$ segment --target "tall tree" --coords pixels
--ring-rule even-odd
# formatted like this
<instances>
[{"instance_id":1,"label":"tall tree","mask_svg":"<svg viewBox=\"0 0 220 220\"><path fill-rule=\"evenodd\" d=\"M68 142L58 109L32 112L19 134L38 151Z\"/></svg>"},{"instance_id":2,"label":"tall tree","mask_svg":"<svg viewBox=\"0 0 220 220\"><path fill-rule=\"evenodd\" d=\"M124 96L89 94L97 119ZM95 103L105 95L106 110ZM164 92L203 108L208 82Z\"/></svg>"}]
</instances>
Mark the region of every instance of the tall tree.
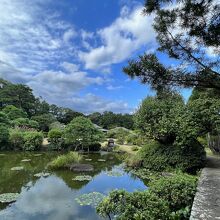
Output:
<instances>
[{"instance_id":1,"label":"tall tree","mask_svg":"<svg viewBox=\"0 0 220 220\"><path fill-rule=\"evenodd\" d=\"M215 88L220 91L220 77L219 73L220 47L220 6L219 1L211 0L184 0L180 1L160 0L146 0L144 8L144 14L154 14L155 16L153 26L156 32L159 45L158 51L165 53L171 58L170 62L175 63L173 59L177 61L175 66L167 66L161 63L157 57L157 54L145 54L137 60L131 60L126 68L124 68L124 72L133 78L135 77L139 78L142 83L149 83L155 90L160 90L164 88L169 88L173 86L181 86L188 87L199 86L205 88Z\"/></svg>"}]
</instances>

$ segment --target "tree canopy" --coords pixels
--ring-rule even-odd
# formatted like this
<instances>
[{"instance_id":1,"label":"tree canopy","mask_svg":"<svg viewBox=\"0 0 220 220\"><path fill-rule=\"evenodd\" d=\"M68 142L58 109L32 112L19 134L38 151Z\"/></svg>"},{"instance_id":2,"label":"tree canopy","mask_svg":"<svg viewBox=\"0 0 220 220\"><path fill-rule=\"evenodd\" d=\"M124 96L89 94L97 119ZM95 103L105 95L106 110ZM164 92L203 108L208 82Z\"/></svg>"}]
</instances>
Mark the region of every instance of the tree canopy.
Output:
<instances>
[{"instance_id":1,"label":"tree canopy","mask_svg":"<svg viewBox=\"0 0 220 220\"><path fill-rule=\"evenodd\" d=\"M126 68L124 68L124 72L133 78L135 77L139 78L142 83L149 83L154 89L159 90L166 88L170 88L174 86L192 87L215 88L220 91L219 58L220 49L219 45L220 33L220 5L218 1L212 0L191 1L191 0L176 1L160 0L147 0L145 3L143 12L146 14L153 14L155 15L153 27L157 35L157 41L159 45L158 51L164 53L169 56L171 62L176 65L169 66L160 62L158 58L158 53L146 54L140 56L138 60L131 60Z\"/></svg>"}]
</instances>

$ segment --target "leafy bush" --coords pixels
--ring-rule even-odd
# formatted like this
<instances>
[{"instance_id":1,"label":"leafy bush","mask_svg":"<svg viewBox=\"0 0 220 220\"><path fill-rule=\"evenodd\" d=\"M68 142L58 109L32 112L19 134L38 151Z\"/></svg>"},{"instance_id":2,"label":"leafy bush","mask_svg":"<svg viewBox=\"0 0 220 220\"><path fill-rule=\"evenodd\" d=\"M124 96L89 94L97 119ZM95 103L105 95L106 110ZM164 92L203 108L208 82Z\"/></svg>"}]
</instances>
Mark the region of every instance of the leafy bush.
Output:
<instances>
[{"instance_id":1,"label":"leafy bush","mask_svg":"<svg viewBox=\"0 0 220 220\"><path fill-rule=\"evenodd\" d=\"M204 165L205 156L205 152L203 146L196 140L188 140L187 144L186 146L172 145L163 145L156 141L151 141L140 149L136 156L134 156L133 160L142 161L143 167L156 171L161 171L172 168L177 168L183 171L189 172L193 173Z\"/></svg>"},{"instance_id":2,"label":"leafy bush","mask_svg":"<svg viewBox=\"0 0 220 220\"><path fill-rule=\"evenodd\" d=\"M12 105L9 105L5 107L2 111L7 115L10 120L13 120L19 118L26 118L27 116L26 112L23 111L23 110Z\"/></svg>"},{"instance_id":3,"label":"leafy bush","mask_svg":"<svg viewBox=\"0 0 220 220\"><path fill-rule=\"evenodd\" d=\"M51 114L43 114L41 115L33 116L32 119L33 120L38 122L39 124L39 126L40 130L48 132L49 130L49 128L50 124L51 124L56 121L56 118Z\"/></svg>"},{"instance_id":4,"label":"leafy bush","mask_svg":"<svg viewBox=\"0 0 220 220\"><path fill-rule=\"evenodd\" d=\"M0 124L4 124L8 126L9 124L10 126L10 121L8 117L4 112L0 112Z\"/></svg>"},{"instance_id":5,"label":"leafy bush","mask_svg":"<svg viewBox=\"0 0 220 220\"><path fill-rule=\"evenodd\" d=\"M197 178L193 176L185 174L178 174L168 178L166 177L165 177L150 183L149 188L150 186L150 191L154 193L160 198L168 202L171 212L179 212L180 210L184 210L187 206L189 209L191 209L193 201L196 191L197 182ZM189 212L188 215L190 214Z\"/></svg>"},{"instance_id":6,"label":"leafy bush","mask_svg":"<svg viewBox=\"0 0 220 220\"><path fill-rule=\"evenodd\" d=\"M30 151L39 150L41 148L43 140L43 136L42 132L30 131L26 132L24 132L24 141L23 150Z\"/></svg>"},{"instance_id":7,"label":"leafy bush","mask_svg":"<svg viewBox=\"0 0 220 220\"><path fill-rule=\"evenodd\" d=\"M0 123L0 149L3 150L7 148L7 146L9 139L9 131L8 127L4 124Z\"/></svg>"},{"instance_id":8,"label":"leafy bush","mask_svg":"<svg viewBox=\"0 0 220 220\"><path fill-rule=\"evenodd\" d=\"M125 220L131 220L138 219L142 220L148 219L152 220L161 219L165 220L172 219L189 219L189 216L196 190L197 180L195 177L185 174L178 174L171 177L165 177L155 181L151 183L149 189L145 191L141 192L137 192L129 193L123 190L119 190L113 191L99 204L97 208L97 212L102 216L111 218L112 216L116 216L116 219Z\"/></svg>"},{"instance_id":9,"label":"leafy bush","mask_svg":"<svg viewBox=\"0 0 220 220\"><path fill-rule=\"evenodd\" d=\"M11 129L10 131L10 135L9 139L11 146L12 144L14 149L15 148L22 149L22 148L24 144L24 132L20 131L22 130L16 129Z\"/></svg>"},{"instance_id":10,"label":"leafy bush","mask_svg":"<svg viewBox=\"0 0 220 220\"><path fill-rule=\"evenodd\" d=\"M70 152L64 155L59 156L49 163L48 166L51 169L56 169L65 168L66 166L71 164L72 163L78 163L82 158L83 157L76 152Z\"/></svg>"},{"instance_id":11,"label":"leafy bush","mask_svg":"<svg viewBox=\"0 0 220 220\"><path fill-rule=\"evenodd\" d=\"M123 145L125 141L125 138L121 136L122 137L118 137L118 139L116 141L117 144Z\"/></svg>"},{"instance_id":12,"label":"leafy bush","mask_svg":"<svg viewBox=\"0 0 220 220\"><path fill-rule=\"evenodd\" d=\"M63 148L64 146L64 139L62 138L63 132L62 130L55 128L51 130L48 133L49 142L51 143L51 148L55 150L59 150Z\"/></svg>"},{"instance_id":13,"label":"leafy bush","mask_svg":"<svg viewBox=\"0 0 220 220\"><path fill-rule=\"evenodd\" d=\"M103 137L103 133L97 129L95 127L92 122L88 119L84 117L78 117L74 119L65 127L64 134L65 142L66 144L73 147L74 146L76 150L79 146L80 148L85 150L90 149L89 147L93 144L99 142Z\"/></svg>"},{"instance_id":14,"label":"leafy bush","mask_svg":"<svg viewBox=\"0 0 220 220\"><path fill-rule=\"evenodd\" d=\"M38 122L34 121L35 120L30 120L27 118L18 118L14 120L13 119L12 123L14 126L22 128L32 128L36 129L40 127L39 126Z\"/></svg>"},{"instance_id":15,"label":"leafy bush","mask_svg":"<svg viewBox=\"0 0 220 220\"><path fill-rule=\"evenodd\" d=\"M134 219L143 220L149 220L162 219L164 220L169 219L169 210L168 203L158 197L154 194L149 191L129 193L123 190L119 190L115 191L112 191L107 198L105 198L98 206L96 210L101 216L105 217L109 217L110 220L112 216L117 216L116 219L125 220L130 220Z\"/></svg>"}]
</instances>

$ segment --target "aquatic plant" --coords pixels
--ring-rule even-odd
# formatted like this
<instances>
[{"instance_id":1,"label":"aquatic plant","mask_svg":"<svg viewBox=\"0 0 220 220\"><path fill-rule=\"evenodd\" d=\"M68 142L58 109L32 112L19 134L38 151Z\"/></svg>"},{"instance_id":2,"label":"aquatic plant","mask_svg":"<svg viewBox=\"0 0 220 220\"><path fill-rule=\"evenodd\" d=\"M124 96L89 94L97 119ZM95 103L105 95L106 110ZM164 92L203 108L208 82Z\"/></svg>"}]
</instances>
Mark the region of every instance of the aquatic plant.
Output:
<instances>
[{"instance_id":1,"label":"aquatic plant","mask_svg":"<svg viewBox=\"0 0 220 220\"><path fill-rule=\"evenodd\" d=\"M92 193L84 194L76 198L75 199L78 204L82 206L87 205L95 207L97 207L100 202L102 202L102 201L105 197L105 195L99 192L90 192Z\"/></svg>"},{"instance_id":2,"label":"aquatic plant","mask_svg":"<svg viewBox=\"0 0 220 220\"><path fill-rule=\"evenodd\" d=\"M0 194L0 202L3 203L10 203L16 201L19 195L19 193L3 193L5 194Z\"/></svg>"},{"instance_id":3,"label":"aquatic plant","mask_svg":"<svg viewBox=\"0 0 220 220\"><path fill-rule=\"evenodd\" d=\"M71 180L80 181L88 181L92 180L92 176L87 175L83 175L81 176L77 176Z\"/></svg>"},{"instance_id":4,"label":"aquatic plant","mask_svg":"<svg viewBox=\"0 0 220 220\"><path fill-rule=\"evenodd\" d=\"M25 159L21 160L21 162L30 162L32 160L30 159Z\"/></svg>"},{"instance_id":5,"label":"aquatic plant","mask_svg":"<svg viewBox=\"0 0 220 220\"><path fill-rule=\"evenodd\" d=\"M87 161L92 161L92 159L86 158L88 159L84 159Z\"/></svg>"},{"instance_id":6,"label":"aquatic plant","mask_svg":"<svg viewBox=\"0 0 220 220\"><path fill-rule=\"evenodd\" d=\"M64 155L61 155L56 158L48 164L48 167L51 169L55 169L64 168L71 164L72 163L79 163L81 161L82 157L81 155L80 155L76 152L70 152Z\"/></svg>"},{"instance_id":7,"label":"aquatic plant","mask_svg":"<svg viewBox=\"0 0 220 220\"><path fill-rule=\"evenodd\" d=\"M24 167L20 166L16 167L12 167L11 170L14 171L19 171L24 169Z\"/></svg>"},{"instance_id":8,"label":"aquatic plant","mask_svg":"<svg viewBox=\"0 0 220 220\"><path fill-rule=\"evenodd\" d=\"M34 177L39 177L37 178L43 177L47 177L51 174L50 173L46 173L42 172L40 173L34 174Z\"/></svg>"},{"instance_id":9,"label":"aquatic plant","mask_svg":"<svg viewBox=\"0 0 220 220\"><path fill-rule=\"evenodd\" d=\"M33 156L37 157L43 155L41 154L34 154Z\"/></svg>"},{"instance_id":10,"label":"aquatic plant","mask_svg":"<svg viewBox=\"0 0 220 220\"><path fill-rule=\"evenodd\" d=\"M123 176L123 173L118 171L112 171L114 170L110 171L107 171L106 173L108 176L117 177Z\"/></svg>"}]
</instances>

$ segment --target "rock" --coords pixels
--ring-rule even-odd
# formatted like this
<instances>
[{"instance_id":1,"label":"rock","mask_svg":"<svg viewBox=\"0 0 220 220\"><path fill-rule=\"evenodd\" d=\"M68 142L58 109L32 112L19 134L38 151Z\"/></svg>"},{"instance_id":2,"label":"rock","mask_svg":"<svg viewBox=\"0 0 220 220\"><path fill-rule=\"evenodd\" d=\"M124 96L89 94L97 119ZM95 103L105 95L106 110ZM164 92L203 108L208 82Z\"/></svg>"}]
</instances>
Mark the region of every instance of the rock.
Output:
<instances>
[{"instance_id":1,"label":"rock","mask_svg":"<svg viewBox=\"0 0 220 220\"><path fill-rule=\"evenodd\" d=\"M70 169L71 171L82 172L89 172L94 170L94 169L93 165L87 164L72 164L71 166L70 164Z\"/></svg>"},{"instance_id":2,"label":"rock","mask_svg":"<svg viewBox=\"0 0 220 220\"><path fill-rule=\"evenodd\" d=\"M3 193L5 194L0 194L0 202L3 203L10 203L16 201L19 195L19 193Z\"/></svg>"}]
</instances>

